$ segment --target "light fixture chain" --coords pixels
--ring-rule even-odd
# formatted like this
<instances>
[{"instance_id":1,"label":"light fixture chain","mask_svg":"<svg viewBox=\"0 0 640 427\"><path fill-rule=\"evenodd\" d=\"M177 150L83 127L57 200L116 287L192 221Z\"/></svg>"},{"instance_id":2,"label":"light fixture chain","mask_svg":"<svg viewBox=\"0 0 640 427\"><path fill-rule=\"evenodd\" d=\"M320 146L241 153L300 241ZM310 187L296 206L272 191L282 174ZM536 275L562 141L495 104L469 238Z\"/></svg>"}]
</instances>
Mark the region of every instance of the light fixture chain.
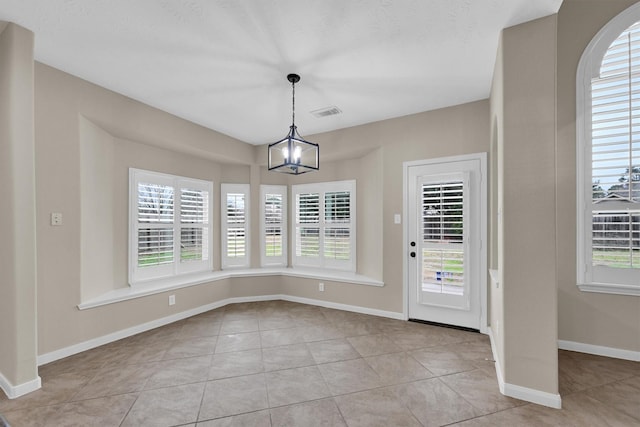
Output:
<instances>
[{"instance_id":1,"label":"light fixture chain","mask_svg":"<svg viewBox=\"0 0 640 427\"><path fill-rule=\"evenodd\" d=\"M295 81L292 81L292 125L295 125Z\"/></svg>"}]
</instances>

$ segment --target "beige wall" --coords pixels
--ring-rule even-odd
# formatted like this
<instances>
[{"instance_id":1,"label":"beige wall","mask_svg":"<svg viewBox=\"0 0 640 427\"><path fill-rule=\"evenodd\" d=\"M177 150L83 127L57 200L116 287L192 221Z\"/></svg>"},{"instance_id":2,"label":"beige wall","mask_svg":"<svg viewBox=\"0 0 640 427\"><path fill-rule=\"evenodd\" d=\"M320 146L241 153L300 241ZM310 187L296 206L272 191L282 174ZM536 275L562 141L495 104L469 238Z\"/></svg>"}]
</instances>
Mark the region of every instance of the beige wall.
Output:
<instances>
[{"instance_id":1,"label":"beige wall","mask_svg":"<svg viewBox=\"0 0 640 427\"><path fill-rule=\"evenodd\" d=\"M36 349L36 247L35 224L35 186L33 110L34 87L33 82L33 52L34 40L33 33L19 26L0 22L0 198L2 202L0 230L0 374L13 386L18 386L37 379Z\"/></svg>"},{"instance_id":2,"label":"beige wall","mask_svg":"<svg viewBox=\"0 0 640 427\"><path fill-rule=\"evenodd\" d=\"M555 108L556 27L557 20L555 15L504 30L504 69L505 83L503 169L503 209L502 213L504 253L502 272L504 298L505 382L552 393L558 393L556 260L555 255L555 166L556 113Z\"/></svg>"},{"instance_id":3,"label":"beige wall","mask_svg":"<svg viewBox=\"0 0 640 427\"><path fill-rule=\"evenodd\" d=\"M555 102L556 16L554 15L503 30L493 92L496 99L492 100L493 122L497 123L493 138L498 146L497 173L497 202L500 218L497 224L500 289L492 289L492 321L497 322L496 331L498 346L503 346L501 366L505 383L521 386L553 394L558 394L557 349L557 304L555 252Z\"/></svg>"},{"instance_id":4,"label":"beige wall","mask_svg":"<svg viewBox=\"0 0 640 427\"><path fill-rule=\"evenodd\" d=\"M558 14L558 104L557 197L557 218L558 224L557 244L559 339L569 341L636 351L640 351L640 297L610 295L581 292L576 285L576 78L577 66L583 51L599 30L613 17L636 2L632 0L565 0Z\"/></svg>"},{"instance_id":5,"label":"beige wall","mask_svg":"<svg viewBox=\"0 0 640 427\"><path fill-rule=\"evenodd\" d=\"M503 373L505 369L504 362L504 335L503 331L504 319L504 306L503 287L501 283L502 266L504 262L504 229L501 222L501 213L504 207L504 166L504 101L503 39L501 34L496 57L490 99L490 120L491 124L490 135L490 149L489 164L490 184L489 195L491 200L489 221L490 249L488 260L489 268L497 271L497 283L488 279L489 321L496 353L496 361L499 365L499 372Z\"/></svg>"},{"instance_id":6,"label":"beige wall","mask_svg":"<svg viewBox=\"0 0 640 427\"><path fill-rule=\"evenodd\" d=\"M80 115L79 121L80 155L80 209L81 213L80 238L81 301L85 301L126 285L122 279L123 273L126 280L126 270L122 271L115 263L122 251L116 251L116 237L113 232L115 219L114 199L116 195L113 176L114 164L115 138Z\"/></svg>"},{"instance_id":7,"label":"beige wall","mask_svg":"<svg viewBox=\"0 0 640 427\"><path fill-rule=\"evenodd\" d=\"M39 329L38 353L42 354L229 297L229 280L174 291L178 304L168 307L166 293L80 312L76 307L80 302L128 285L128 170L132 167L214 181L214 200L219 199L219 183L224 180L248 179L249 166L240 164L233 169L218 161L224 157L214 150L252 159L252 147L156 110L41 64L36 64L36 100L35 107L38 221L38 272L40 276L38 321ZM63 225L58 227L49 226L49 212L63 212ZM194 156L193 146L207 143L211 146L207 155ZM128 127L117 122L126 116L140 117L141 123L127 122ZM154 145L128 139L128 135L140 136L144 129L143 141L159 142ZM216 249L220 247L219 233L212 242ZM218 144L229 144L227 151L220 149ZM213 262L216 268L220 268L219 257ZM219 214L214 225L219 228Z\"/></svg>"}]
</instances>

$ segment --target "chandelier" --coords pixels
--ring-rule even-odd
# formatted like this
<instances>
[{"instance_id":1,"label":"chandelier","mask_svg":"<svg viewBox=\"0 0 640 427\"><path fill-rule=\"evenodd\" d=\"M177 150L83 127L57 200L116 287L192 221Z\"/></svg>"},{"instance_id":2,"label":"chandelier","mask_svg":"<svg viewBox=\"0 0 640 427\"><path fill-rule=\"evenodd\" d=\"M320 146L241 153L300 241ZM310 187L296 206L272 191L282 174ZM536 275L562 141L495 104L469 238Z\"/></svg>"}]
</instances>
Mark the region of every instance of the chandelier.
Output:
<instances>
[{"instance_id":1,"label":"chandelier","mask_svg":"<svg viewBox=\"0 0 640 427\"><path fill-rule=\"evenodd\" d=\"M292 85L292 123L286 136L282 139L268 145L268 170L296 175L314 171L319 169L319 145L305 140L298 134L295 122L295 84L300 81L300 76L296 74L288 74L287 79Z\"/></svg>"}]
</instances>

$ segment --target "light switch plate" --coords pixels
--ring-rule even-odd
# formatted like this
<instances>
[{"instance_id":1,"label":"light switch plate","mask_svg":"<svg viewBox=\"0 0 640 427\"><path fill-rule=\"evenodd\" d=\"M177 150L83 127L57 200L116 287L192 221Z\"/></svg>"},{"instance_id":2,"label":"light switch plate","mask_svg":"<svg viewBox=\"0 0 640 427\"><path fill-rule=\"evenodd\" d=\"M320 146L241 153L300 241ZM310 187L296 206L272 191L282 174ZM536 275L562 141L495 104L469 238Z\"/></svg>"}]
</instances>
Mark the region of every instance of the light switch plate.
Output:
<instances>
[{"instance_id":1,"label":"light switch plate","mask_svg":"<svg viewBox=\"0 0 640 427\"><path fill-rule=\"evenodd\" d=\"M401 215L399 214L394 214L394 223L397 224L401 224Z\"/></svg>"}]
</instances>

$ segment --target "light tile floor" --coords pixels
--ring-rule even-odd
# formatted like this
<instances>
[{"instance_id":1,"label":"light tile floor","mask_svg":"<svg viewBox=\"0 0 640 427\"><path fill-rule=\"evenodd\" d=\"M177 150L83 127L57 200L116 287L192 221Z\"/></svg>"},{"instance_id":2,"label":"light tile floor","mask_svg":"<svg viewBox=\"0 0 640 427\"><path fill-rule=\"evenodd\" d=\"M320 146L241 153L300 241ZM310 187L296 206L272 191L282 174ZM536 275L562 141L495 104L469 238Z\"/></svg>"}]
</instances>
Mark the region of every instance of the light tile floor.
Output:
<instances>
[{"instance_id":1,"label":"light tile floor","mask_svg":"<svg viewBox=\"0 0 640 427\"><path fill-rule=\"evenodd\" d=\"M200 426L204 427L261 426L386 426L640 426L640 363L560 351L560 385L564 409L555 410L503 396L499 392L488 337L479 334L280 301L230 305L40 367L43 389L12 401L0 395L0 411L12 426Z\"/></svg>"}]
</instances>

